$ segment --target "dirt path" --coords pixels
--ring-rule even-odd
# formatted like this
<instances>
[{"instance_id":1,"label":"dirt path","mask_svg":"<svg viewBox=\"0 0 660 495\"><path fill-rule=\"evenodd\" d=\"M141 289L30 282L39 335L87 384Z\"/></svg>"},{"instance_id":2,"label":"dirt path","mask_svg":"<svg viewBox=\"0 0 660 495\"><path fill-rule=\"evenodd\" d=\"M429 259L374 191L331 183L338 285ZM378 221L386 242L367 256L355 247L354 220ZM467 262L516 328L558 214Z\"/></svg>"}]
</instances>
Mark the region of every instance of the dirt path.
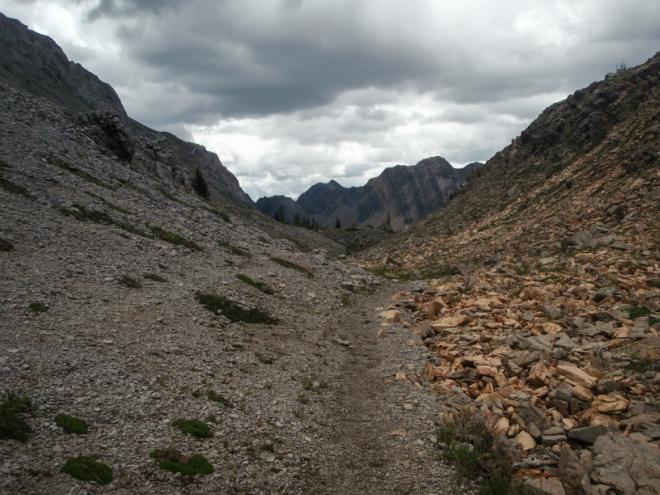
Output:
<instances>
[{"instance_id":1,"label":"dirt path","mask_svg":"<svg viewBox=\"0 0 660 495\"><path fill-rule=\"evenodd\" d=\"M376 294L359 300L338 314L338 328L329 336L329 359L336 359L336 372L330 383L330 391L322 402L326 414L316 455L317 469L306 481L306 492L324 494L434 494L447 493L451 480L451 469L438 460L437 450L433 442L434 419L437 413L436 398L425 390L420 389L408 380L395 380L396 371L403 371L414 380L426 361L427 355L421 341L400 325L383 327L378 313L388 304L390 296L396 288L390 287ZM351 346L343 347L335 342L337 338L349 341Z\"/></svg>"}]
</instances>

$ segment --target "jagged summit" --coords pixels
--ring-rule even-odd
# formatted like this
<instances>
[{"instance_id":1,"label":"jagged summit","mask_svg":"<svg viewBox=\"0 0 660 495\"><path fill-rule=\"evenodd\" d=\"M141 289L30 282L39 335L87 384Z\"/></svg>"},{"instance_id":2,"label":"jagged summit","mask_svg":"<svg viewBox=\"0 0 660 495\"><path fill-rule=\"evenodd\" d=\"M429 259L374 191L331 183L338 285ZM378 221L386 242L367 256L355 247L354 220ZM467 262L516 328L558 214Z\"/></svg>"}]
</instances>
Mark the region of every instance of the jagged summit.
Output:
<instances>
[{"instance_id":1,"label":"jagged summit","mask_svg":"<svg viewBox=\"0 0 660 495\"><path fill-rule=\"evenodd\" d=\"M324 227L334 227L338 219L344 227L361 226L381 227L389 220L391 229L399 230L441 208L451 195L467 182L473 171L482 165L475 162L461 169L456 169L442 157L429 157L412 166L399 165L385 169L378 177L371 178L363 187L345 187L335 180L313 185L299 197L297 201L279 196L259 199L256 207L266 214L272 216L279 212L283 212L285 220L290 222L296 215L316 220Z\"/></svg>"}]
</instances>

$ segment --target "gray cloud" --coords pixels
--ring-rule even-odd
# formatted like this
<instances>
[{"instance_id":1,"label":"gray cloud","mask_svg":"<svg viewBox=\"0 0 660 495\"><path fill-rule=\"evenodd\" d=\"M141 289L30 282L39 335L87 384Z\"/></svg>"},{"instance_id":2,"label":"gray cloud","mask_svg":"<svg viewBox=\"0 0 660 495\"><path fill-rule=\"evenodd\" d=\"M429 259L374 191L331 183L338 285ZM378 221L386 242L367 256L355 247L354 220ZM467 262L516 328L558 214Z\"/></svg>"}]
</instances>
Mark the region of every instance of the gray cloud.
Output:
<instances>
[{"instance_id":1,"label":"gray cloud","mask_svg":"<svg viewBox=\"0 0 660 495\"><path fill-rule=\"evenodd\" d=\"M0 0L0 9L53 36L69 54L115 86L130 113L146 124L198 140L217 153L251 194L298 193L316 181L339 177L350 185L360 184L389 164L413 163L428 155L440 155L457 164L486 159L512 139L547 105L605 75L620 63L635 65L653 54L660 45L660 3L654 0L510 0L447 3L434 0L373 0L368 2L305 0Z\"/></svg>"}]
</instances>

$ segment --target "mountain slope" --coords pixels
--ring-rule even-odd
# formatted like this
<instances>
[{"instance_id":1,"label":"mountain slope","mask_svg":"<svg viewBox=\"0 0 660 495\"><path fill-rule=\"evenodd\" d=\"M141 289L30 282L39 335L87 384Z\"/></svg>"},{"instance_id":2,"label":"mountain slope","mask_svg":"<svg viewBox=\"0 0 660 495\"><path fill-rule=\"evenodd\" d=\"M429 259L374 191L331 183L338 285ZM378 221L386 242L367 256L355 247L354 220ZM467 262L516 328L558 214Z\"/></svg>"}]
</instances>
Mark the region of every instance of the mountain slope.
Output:
<instances>
[{"instance_id":1,"label":"mountain slope","mask_svg":"<svg viewBox=\"0 0 660 495\"><path fill-rule=\"evenodd\" d=\"M190 190L195 171L199 169L207 181L211 199L216 200L223 195L248 204L252 204L248 195L243 192L235 176L224 167L216 155L207 151L203 146L183 141L168 133L155 131L144 126L128 117L114 89L78 64L70 61L59 46L49 37L33 32L17 20L9 18L0 13L0 83L48 100L74 112L81 112L81 118L87 129L87 134L112 155L131 162L152 174Z\"/></svg>"},{"instance_id":2,"label":"mountain slope","mask_svg":"<svg viewBox=\"0 0 660 495\"><path fill-rule=\"evenodd\" d=\"M480 165L476 162L461 169L455 169L442 157L432 157L421 161L413 166L398 166L387 168L377 177L370 179L365 186L347 188L333 180L325 184L319 183L311 187L295 201L281 196L259 199L256 207L266 214L272 216L282 208L286 221L291 222L295 215L318 220L322 227L334 227L338 218L343 227L358 226L366 226L379 227L387 223L389 217L391 228L399 230L441 208L453 193L460 188Z\"/></svg>"},{"instance_id":3,"label":"mountain slope","mask_svg":"<svg viewBox=\"0 0 660 495\"><path fill-rule=\"evenodd\" d=\"M417 292L397 293L390 309L398 312L436 357L423 372L430 387L439 394L443 413L474 405L500 433L501 466L515 467L515 477L532 487L547 489L546 493L653 493L660 482L657 429L660 419L658 406L660 345L660 222L660 53L642 65L613 74L547 109L513 143L489 160L481 173L439 213L413 226L406 237L398 236L364 254L365 265L390 277L426 278ZM639 459L633 474L622 474L620 460L625 457Z\"/></svg>"}]
</instances>

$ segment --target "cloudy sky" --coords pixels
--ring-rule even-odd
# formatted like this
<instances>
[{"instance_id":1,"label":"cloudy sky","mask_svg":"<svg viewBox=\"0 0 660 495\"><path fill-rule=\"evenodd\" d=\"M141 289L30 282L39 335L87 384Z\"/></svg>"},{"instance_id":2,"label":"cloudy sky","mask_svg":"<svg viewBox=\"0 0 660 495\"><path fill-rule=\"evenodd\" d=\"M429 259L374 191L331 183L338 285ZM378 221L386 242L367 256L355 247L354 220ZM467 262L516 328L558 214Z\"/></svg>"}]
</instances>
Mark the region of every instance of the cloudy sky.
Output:
<instances>
[{"instance_id":1,"label":"cloudy sky","mask_svg":"<svg viewBox=\"0 0 660 495\"><path fill-rule=\"evenodd\" d=\"M200 143L216 153L254 200L262 195L283 194L297 196L313 183L334 178L345 185L360 185L390 164L413 164L426 156L441 155L456 165L485 160L515 137L545 106L615 69L618 64L637 65L660 49L660 0L463 0L61 0L0 0L0 11L55 39L69 56L115 87L130 115L148 125Z\"/></svg>"}]
</instances>

